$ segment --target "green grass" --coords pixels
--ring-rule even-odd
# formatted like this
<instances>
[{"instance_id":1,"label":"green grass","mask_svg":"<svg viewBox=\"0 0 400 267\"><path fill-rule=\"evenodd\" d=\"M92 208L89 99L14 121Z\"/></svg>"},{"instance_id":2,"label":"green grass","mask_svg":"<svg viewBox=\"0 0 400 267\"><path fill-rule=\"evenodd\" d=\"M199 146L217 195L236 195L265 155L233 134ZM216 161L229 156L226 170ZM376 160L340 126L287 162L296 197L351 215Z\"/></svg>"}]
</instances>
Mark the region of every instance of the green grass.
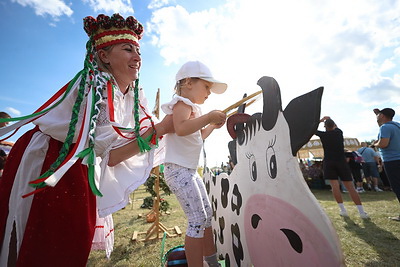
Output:
<instances>
[{"instance_id":1,"label":"green grass","mask_svg":"<svg viewBox=\"0 0 400 267\"><path fill-rule=\"evenodd\" d=\"M358 215L357 209L353 204L347 194L343 194L344 202L349 214L350 218L343 218L339 216L339 209L329 190L313 190L314 194L330 218L338 234L345 258L346 265L350 267L365 266L371 267L394 266L400 266L400 222L391 221L387 216L394 216L399 214L400 206L393 192L367 192L361 195L365 210L370 216L371 220L362 220ZM143 198L149 195L141 186L133 195L134 200L132 204L114 214L115 242L113 251L110 260L106 259L104 251L91 251L87 266L124 266L147 267L160 266L161 240L153 240L145 242L132 242L133 231L145 232L151 227L152 223L147 223L145 217L139 217L139 214L147 214L149 210L140 208ZM182 236L167 238L165 244L165 250L184 243L184 234L186 226L186 219L174 195L169 196L163 196L170 204L170 215L162 215L160 220L162 224L168 228L178 226L183 232ZM146 234L142 234L138 238L144 238Z\"/></svg>"}]
</instances>

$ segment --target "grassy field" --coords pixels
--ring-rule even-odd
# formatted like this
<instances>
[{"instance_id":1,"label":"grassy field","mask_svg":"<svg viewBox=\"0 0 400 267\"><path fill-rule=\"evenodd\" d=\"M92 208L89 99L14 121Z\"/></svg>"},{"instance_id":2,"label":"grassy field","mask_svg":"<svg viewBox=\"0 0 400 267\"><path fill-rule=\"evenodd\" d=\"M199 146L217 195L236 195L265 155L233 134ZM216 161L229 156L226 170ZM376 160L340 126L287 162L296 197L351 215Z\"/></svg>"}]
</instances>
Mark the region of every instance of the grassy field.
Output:
<instances>
[{"instance_id":1,"label":"grassy field","mask_svg":"<svg viewBox=\"0 0 400 267\"><path fill-rule=\"evenodd\" d=\"M339 209L329 190L313 190L314 194L332 221L339 237L347 266L380 266L400 266L400 222L391 221L388 217L398 215L400 209L399 204L393 192L368 192L361 194L364 207L370 216L371 220L363 220L359 218L357 210L347 194L343 194L345 203L350 217L345 219L339 216ZM132 242L133 231L145 232L151 227L152 223L147 223L145 218L139 216L139 214L147 214L149 210L140 208L144 197L149 195L143 188L139 188L133 195L133 202L124 209L114 214L115 240L114 250L111 255L111 260L106 259L104 251L92 251L88 261L88 266L122 266L147 267L160 266L161 248L161 240L153 240L145 242ZM186 226L185 217L174 196L161 196L170 203L170 214L161 216L161 223L168 228L179 227L183 232L182 236L167 238L165 244L165 250L184 243L184 234ZM138 238L144 238L146 234L141 234Z\"/></svg>"}]
</instances>

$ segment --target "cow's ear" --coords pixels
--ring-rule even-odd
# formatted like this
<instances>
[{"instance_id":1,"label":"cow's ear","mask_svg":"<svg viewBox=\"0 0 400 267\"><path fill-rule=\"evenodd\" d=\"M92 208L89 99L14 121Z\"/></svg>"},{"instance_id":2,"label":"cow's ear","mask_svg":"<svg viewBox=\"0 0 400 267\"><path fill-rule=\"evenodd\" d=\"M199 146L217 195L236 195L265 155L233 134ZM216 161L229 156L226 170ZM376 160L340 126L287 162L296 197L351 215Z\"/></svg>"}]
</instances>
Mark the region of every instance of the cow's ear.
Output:
<instances>
[{"instance_id":1,"label":"cow's ear","mask_svg":"<svg viewBox=\"0 0 400 267\"><path fill-rule=\"evenodd\" d=\"M309 141L318 128L320 118L321 104L321 100L323 92L323 86L318 88L306 94L300 96L292 100L288 105L283 112L285 118L289 126L291 143L292 153L295 157L298 151L305 143Z\"/></svg>"},{"instance_id":2,"label":"cow's ear","mask_svg":"<svg viewBox=\"0 0 400 267\"><path fill-rule=\"evenodd\" d=\"M272 129L276 124L279 112L282 111L281 97L279 85L273 77L263 76L258 80L257 84L262 88L263 94L263 110L262 125L264 130L268 131Z\"/></svg>"}]
</instances>

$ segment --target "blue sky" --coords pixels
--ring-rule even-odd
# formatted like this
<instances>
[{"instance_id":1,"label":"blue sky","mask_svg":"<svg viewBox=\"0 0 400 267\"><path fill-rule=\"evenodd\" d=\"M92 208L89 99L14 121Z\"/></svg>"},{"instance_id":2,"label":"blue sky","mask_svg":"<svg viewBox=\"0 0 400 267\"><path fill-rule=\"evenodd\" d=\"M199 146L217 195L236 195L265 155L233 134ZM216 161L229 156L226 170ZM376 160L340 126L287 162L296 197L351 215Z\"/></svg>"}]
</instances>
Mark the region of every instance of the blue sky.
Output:
<instances>
[{"instance_id":1,"label":"blue sky","mask_svg":"<svg viewBox=\"0 0 400 267\"><path fill-rule=\"evenodd\" d=\"M344 132L345 136L356 137L361 141L375 139L378 129L372 109L390 107L396 110L395 120L400 120L400 76L399 72L400 46L400 1L390 0L329 0L325 1L299 0L205 0L199 1L181 0L84 0L80 1L48 0L5 0L0 2L0 28L1 38L0 77L1 83L0 110L8 112L13 117L30 114L66 83L82 68L87 38L82 26L82 19L87 15L96 16L100 13L111 14L118 12L125 16L132 14L145 25L145 35L141 43L142 56L141 83L149 100L149 107L153 107L157 88L161 88L161 103L167 102L173 94L174 76L179 67L186 61L196 59L204 62L211 68L216 78L227 82L229 87L224 95L211 96L203 106L205 112L214 109L223 109L242 97L244 93L251 93L259 90L255 82L262 76L272 76L279 82L282 92L282 102L285 107L290 100L320 86L325 87L322 103L322 115L330 115ZM214 132L207 142L206 147L209 165L216 165L228 159L227 143L229 139L226 128ZM262 100L247 109L250 114L261 111ZM13 141L31 126L23 128Z\"/></svg>"}]
</instances>

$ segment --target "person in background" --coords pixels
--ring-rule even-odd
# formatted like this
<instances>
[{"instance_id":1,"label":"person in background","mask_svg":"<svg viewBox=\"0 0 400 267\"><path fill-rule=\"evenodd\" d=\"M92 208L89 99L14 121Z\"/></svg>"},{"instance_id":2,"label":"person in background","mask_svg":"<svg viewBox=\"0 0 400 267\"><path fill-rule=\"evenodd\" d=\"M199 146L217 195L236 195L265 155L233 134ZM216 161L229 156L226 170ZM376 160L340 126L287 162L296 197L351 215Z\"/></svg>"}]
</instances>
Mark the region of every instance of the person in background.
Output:
<instances>
[{"instance_id":1,"label":"person in background","mask_svg":"<svg viewBox=\"0 0 400 267\"><path fill-rule=\"evenodd\" d=\"M365 178L368 183L368 187L371 188L370 181L372 181L374 191L379 192L384 191L380 189L378 185L379 181L379 174L378 167L380 167L380 165L379 158L377 154L372 148L368 147L366 142L361 142L362 147L357 150L361 155L364 159L363 170Z\"/></svg>"},{"instance_id":2,"label":"person in background","mask_svg":"<svg viewBox=\"0 0 400 267\"><path fill-rule=\"evenodd\" d=\"M385 108L381 110L377 109L373 110L376 115L377 122L380 128L379 131L378 138L373 145L378 148L381 154L385 172L390 183L393 191L396 195L399 202L400 202L400 123L392 120L395 114L394 110L390 108ZM400 221L400 215L398 216L390 217L391 219L396 221Z\"/></svg>"},{"instance_id":3,"label":"person in background","mask_svg":"<svg viewBox=\"0 0 400 267\"><path fill-rule=\"evenodd\" d=\"M153 166L154 152L159 137L173 131L172 116L166 116L159 124L153 121L146 107L147 102L138 80L141 63L139 44L144 28L132 15L125 19L117 13L111 17L101 14L97 18L89 17L84 18L84 29L89 37L84 67L79 73L39 109L43 111L30 115L28 120L24 119L0 130L4 134L31 121L35 124L35 128L25 133L15 144L9 155L0 184L0 266L86 266L92 243L96 224L96 210L100 217L105 217L122 208L128 203L129 194L146 180ZM95 168L100 170L97 178ZM101 162L97 163L97 157L101 158Z\"/></svg>"},{"instance_id":4,"label":"person in background","mask_svg":"<svg viewBox=\"0 0 400 267\"><path fill-rule=\"evenodd\" d=\"M341 179L351 198L356 205L361 218L365 219L369 218L368 214L364 211L359 195L355 189L350 169L347 163L344 152L343 133L336 125L334 121L328 116L321 118L320 122L324 122L325 131L318 131L314 134L320 137L324 151L324 163L323 170L325 179L329 180L332 190L333 195L340 209L340 216L348 217L347 211L343 203L343 199L340 190L339 178Z\"/></svg>"},{"instance_id":5,"label":"person in background","mask_svg":"<svg viewBox=\"0 0 400 267\"><path fill-rule=\"evenodd\" d=\"M379 175L381 179L382 183L384 187L384 190L388 191L392 191L390 183L385 172L384 166L382 160L382 159L379 152L375 151L378 155L379 161L378 169ZM370 147L375 150L376 149L378 149L374 147Z\"/></svg>"},{"instance_id":6,"label":"person in background","mask_svg":"<svg viewBox=\"0 0 400 267\"><path fill-rule=\"evenodd\" d=\"M354 152L350 151L349 151L345 149L345 156L351 171L352 176L356 185L356 191L359 193L364 193L362 176L361 171L362 167L361 163L356 162Z\"/></svg>"},{"instance_id":7,"label":"person in background","mask_svg":"<svg viewBox=\"0 0 400 267\"><path fill-rule=\"evenodd\" d=\"M227 117L223 112L215 110L203 115L199 105L204 103L212 92L220 94L226 91L227 85L214 79L212 74L208 67L199 61L189 61L180 68L176 75L175 95L171 101L161 106L164 113L173 115L175 133L167 134L165 138L166 147L164 177L167 184L176 196L188 220L185 241L185 250L188 266L195 267L202 267L205 260L210 267L220 266L217 260L211 225L212 210L203 180L196 172L203 142L215 129L222 127Z\"/></svg>"}]
</instances>

